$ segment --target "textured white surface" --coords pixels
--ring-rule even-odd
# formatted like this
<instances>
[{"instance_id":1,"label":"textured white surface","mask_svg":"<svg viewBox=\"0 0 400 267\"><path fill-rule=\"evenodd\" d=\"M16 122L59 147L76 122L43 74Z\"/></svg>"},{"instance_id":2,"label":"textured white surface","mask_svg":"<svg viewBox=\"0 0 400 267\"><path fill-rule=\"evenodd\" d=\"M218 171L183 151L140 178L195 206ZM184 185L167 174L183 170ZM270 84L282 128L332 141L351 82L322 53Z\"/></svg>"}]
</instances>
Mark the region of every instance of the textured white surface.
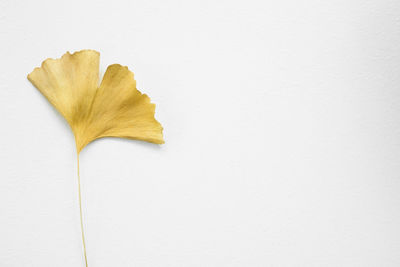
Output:
<instances>
[{"instance_id":1,"label":"textured white surface","mask_svg":"<svg viewBox=\"0 0 400 267\"><path fill-rule=\"evenodd\" d=\"M73 137L66 123L27 80L26 75L48 57L59 57L65 52L89 48L101 51L101 72L112 62L126 65L135 72L139 89L148 94L157 105L157 117L164 127L166 144L160 147L128 140L102 139L88 146L81 154L81 171L89 267L165 267L364 266L400 266L400 44L400 2L396 0L261 1L22 1L0 0L0 109L1 115L0 164L0 267L60 267L83 266L77 196L76 163Z\"/></svg>"}]
</instances>

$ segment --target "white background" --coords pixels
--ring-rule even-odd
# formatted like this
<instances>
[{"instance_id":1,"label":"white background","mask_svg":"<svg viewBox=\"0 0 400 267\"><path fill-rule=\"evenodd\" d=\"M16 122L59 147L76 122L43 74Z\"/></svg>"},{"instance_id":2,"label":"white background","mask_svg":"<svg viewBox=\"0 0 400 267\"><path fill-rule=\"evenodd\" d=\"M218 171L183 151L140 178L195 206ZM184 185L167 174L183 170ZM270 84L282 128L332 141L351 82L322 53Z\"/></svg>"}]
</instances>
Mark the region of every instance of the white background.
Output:
<instances>
[{"instance_id":1,"label":"white background","mask_svg":"<svg viewBox=\"0 0 400 267\"><path fill-rule=\"evenodd\" d=\"M89 48L101 51L101 74L112 62L126 65L135 72L138 88L149 95L157 105L156 116L164 127L166 144L161 146L120 139L103 139L90 144L81 154L81 171L89 267L246 267L283 266L400 266L400 2L396 0L270 1L61 1L22 1L0 0L0 267L83 267L77 195L76 156L73 136L67 124L25 77L47 57L57 58L66 52Z\"/></svg>"}]
</instances>

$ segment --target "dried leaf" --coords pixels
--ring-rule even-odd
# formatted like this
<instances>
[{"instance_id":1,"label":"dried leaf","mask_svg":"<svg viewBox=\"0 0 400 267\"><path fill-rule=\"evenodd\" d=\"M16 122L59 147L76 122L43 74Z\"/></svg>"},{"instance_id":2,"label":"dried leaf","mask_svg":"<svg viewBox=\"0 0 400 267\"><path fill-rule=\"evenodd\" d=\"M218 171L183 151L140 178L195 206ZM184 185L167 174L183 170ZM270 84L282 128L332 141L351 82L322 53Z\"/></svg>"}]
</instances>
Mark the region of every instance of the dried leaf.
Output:
<instances>
[{"instance_id":1,"label":"dried leaf","mask_svg":"<svg viewBox=\"0 0 400 267\"><path fill-rule=\"evenodd\" d=\"M33 72L28 75L29 80L48 100L62 115L68 122L74 134L78 153L93 140L104 137L117 137L141 140L158 144L164 143L162 132L163 128L154 117L155 111L155 105L150 102L150 98L136 89L136 84L133 73L126 67L117 64L109 65L100 85L98 85L99 77L99 52L92 50L83 50L72 54L68 52L59 59L48 59L43 62L40 68L35 68Z\"/></svg>"}]
</instances>

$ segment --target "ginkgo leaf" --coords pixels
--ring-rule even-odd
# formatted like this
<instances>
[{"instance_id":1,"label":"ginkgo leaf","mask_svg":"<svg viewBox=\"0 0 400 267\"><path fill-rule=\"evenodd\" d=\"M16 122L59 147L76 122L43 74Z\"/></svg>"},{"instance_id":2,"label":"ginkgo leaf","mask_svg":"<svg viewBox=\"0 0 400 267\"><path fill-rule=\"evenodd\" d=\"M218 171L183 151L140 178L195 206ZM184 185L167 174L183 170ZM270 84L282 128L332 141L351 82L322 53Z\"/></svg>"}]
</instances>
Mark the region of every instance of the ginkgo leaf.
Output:
<instances>
[{"instance_id":1,"label":"ginkgo leaf","mask_svg":"<svg viewBox=\"0 0 400 267\"><path fill-rule=\"evenodd\" d=\"M32 83L62 115L69 124L74 134L78 153L93 140L104 137L117 137L141 140L158 144L164 143L162 132L163 128L154 117L155 111L155 105L150 102L150 98L136 89L136 84L133 73L126 67L116 64L109 66L100 85L98 84L99 78L99 52L92 50L83 50L72 54L68 52L59 59L48 59L43 62L40 68L35 68L33 72L29 74L28 78Z\"/></svg>"},{"instance_id":2,"label":"ginkgo leaf","mask_svg":"<svg viewBox=\"0 0 400 267\"><path fill-rule=\"evenodd\" d=\"M39 68L35 68L27 77L32 83L62 115L70 125L75 137L77 152L78 187L80 218L84 257L86 267L88 267L83 221L79 167L79 154L82 149L93 140L104 137L118 137L141 140L158 144L164 143L162 132L163 128L155 118L155 105L150 102L150 98L136 89L136 84L133 73L126 67L116 64L110 65L107 69L102 81L99 86L99 52L92 50L83 50L72 54L68 52L59 59L46 59Z\"/></svg>"}]
</instances>

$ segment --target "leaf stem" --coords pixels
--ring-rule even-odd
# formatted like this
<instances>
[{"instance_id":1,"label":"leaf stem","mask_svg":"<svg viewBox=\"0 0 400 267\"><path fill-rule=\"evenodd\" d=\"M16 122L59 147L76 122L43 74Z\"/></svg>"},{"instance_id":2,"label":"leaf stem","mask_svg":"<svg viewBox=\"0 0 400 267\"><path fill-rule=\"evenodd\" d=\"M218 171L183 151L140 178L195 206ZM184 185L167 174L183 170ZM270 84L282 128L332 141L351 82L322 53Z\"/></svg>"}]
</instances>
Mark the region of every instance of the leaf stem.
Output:
<instances>
[{"instance_id":1,"label":"leaf stem","mask_svg":"<svg viewBox=\"0 0 400 267\"><path fill-rule=\"evenodd\" d=\"M82 237L83 249L86 267L88 267L87 258L86 248L85 239L83 222L82 209L82 203L81 190L81 186L79 166L79 151L77 154L77 165L78 183L78 188L79 200L80 218L81 233Z\"/></svg>"}]
</instances>

